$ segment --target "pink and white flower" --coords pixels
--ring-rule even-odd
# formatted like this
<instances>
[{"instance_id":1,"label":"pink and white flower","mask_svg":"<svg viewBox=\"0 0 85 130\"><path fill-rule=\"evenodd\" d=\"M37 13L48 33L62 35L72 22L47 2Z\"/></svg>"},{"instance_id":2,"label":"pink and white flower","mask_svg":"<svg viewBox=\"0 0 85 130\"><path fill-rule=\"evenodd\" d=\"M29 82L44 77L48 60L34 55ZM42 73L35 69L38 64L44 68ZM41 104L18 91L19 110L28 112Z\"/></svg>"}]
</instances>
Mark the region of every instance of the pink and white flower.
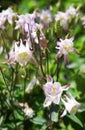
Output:
<instances>
[{"instance_id":1,"label":"pink and white flower","mask_svg":"<svg viewBox=\"0 0 85 130\"><path fill-rule=\"evenodd\" d=\"M76 101L73 96L69 93L68 95L65 95L65 100L61 99L61 100L65 107L65 109L62 115L60 116L62 117L66 115L67 113L68 112L72 114L76 114L77 109L81 108L81 104Z\"/></svg>"},{"instance_id":2,"label":"pink and white flower","mask_svg":"<svg viewBox=\"0 0 85 130\"><path fill-rule=\"evenodd\" d=\"M76 11L79 11L72 6L70 6L66 11L66 13L69 19L72 17L74 17L78 16L78 12Z\"/></svg>"},{"instance_id":3,"label":"pink and white flower","mask_svg":"<svg viewBox=\"0 0 85 130\"><path fill-rule=\"evenodd\" d=\"M25 66L27 63L31 63L34 64L37 68L38 64L36 60L33 55L33 50L31 50L31 44L30 39L25 39L23 42L22 39L19 40L21 41L15 42L14 43L14 44L11 49L9 53L9 63L11 64L15 64L17 61L21 66Z\"/></svg>"},{"instance_id":4,"label":"pink and white flower","mask_svg":"<svg viewBox=\"0 0 85 130\"><path fill-rule=\"evenodd\" d=\"M30 46L30 40L29 39L27 40L26 41L25 45L24 45L22 40L20 40L20 43L19 42L15 42L15 61L17 61L21 66L25 66L30 60L31 62L32 57L32 53L33 53L30 49L29 44ZM19 43L20 45L18 45Z\"/></svg>"},{"instance_id":5,"label":"pink and white flower","mask_svg":"<svg viewBox=\"0 0 85 130\"><path fill-rule=\"evenodd\" d=\"M59 104L63 91L66 91L69 87L69 85L61 86L62 85L58 82L54 82L53 84L52 78L48 76L47 81L47 82L44 86L43 84L43 88L46 98L44 102L44 107L47 107L53 103L55 104Z\"/></svg>"},{"instance_id":6,"label":"pink and white flower","mask_svg":"<svg viewBox=\"0 0 85 130\"><path fill-rule=\"evenodd\" d=\"M67 30L68 28L68 17L66 13L59 11L55 16L55 20L56 22L60 22L60 26L62 26L64 30Z\"/></svg>"},{"instance_id":7,"label":"pink and white flower","mask_svg":"<svg viewBox=\"0 0 85 130\"><path fill-rule=\"evenodd\" d=\"M37 33L37 26L34 19L35 18L35 14L26 14L24 15L20 15L18 16L18 20L16 20L16 27L15 28L16 30L21 28L22 30L22 32L25 36L30 37L30 36L34 38L34 40L37 36L36 31Z\"/></svg>"},{"instance_id":8,"label":"pink and white flower","mask_svg":"<svg viewBox=\"0 0 85 130\"><path fill-rule=\"evenodd\" d=\"M52 16L50 11L48 10L42 10L42 11L39 15L41 22L44 26L48 26L49 23L52 22Z\"/></svg>"},{"instance_id":9,"label":"pink and white flower","mask_svg":"<svg viewBox=\"0 0 85 130\"><path fill-rule=\"evenodd\" d=\"M2 10L2 12L0 14L0 28L5 29L5 26L4 25L6 21L10 24L12 25L13 21L13 17L17 16L16 15L16 12L15 14L11 8L6 9L8 10Z\"/></svg>"},{"instance_id":10,"label":"pink and white flower","mask_svg":"<svg viewBox=\"0 0 85 130\"><path fill-rule=\"evenodd\" d=\"M83 27L85 28L85 17L84 15L81 19Z\"/></svg>"},{"instance_id":11,"label":"pink and white flower","mask_svg":"<svg viewBox=\"0 0 85 130\"><path fill-rule=\"evenodd\" d=\"M61 57L63 55L64 55L64 59L65 63L68 63L69 61L69 53L72 52L78 53L77 52L76 50L73 46L73 42L74 38L72 37L69 39L64 39L66 40L60 39L61 40L57 42L57 47L55 48L59 50L56 57L57 59Z\"/></svg>"}]
</instances>

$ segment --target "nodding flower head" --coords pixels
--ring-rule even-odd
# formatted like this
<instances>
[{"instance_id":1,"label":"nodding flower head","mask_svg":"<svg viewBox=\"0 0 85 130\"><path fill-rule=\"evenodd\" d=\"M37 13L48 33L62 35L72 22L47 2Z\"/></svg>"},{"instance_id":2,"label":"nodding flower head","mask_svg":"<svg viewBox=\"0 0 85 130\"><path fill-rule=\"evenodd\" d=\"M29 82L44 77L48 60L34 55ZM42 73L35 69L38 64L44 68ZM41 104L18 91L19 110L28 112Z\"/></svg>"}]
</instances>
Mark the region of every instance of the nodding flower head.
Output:
<instances>
[{"instance_id":1,"label":"nodding flower head","mask_svg":"<svg viewBox=\"0 0 85 130\"><path fill-rule=\"evenodd\" d=\"M17 14L13 12L12 8L7 8L9 9L3 10L2 11L0 14L0 27L1 29L5 29L5 26L4 25L6 21L10 24L14 23L13 22L13 17L17 16L15 15Z\"/></svg>"},{"instance_id":2,"label":"nodding flower head","mask_svg":"<svg viewBox=\"0 0 85 130\"><path fill-rule=\"evenodd\" d=\"M69 95L65 95L65 99L66 100L62 99L61 100L65 107L65 109L62 115L61 116L61 117L65 116L67 112L71 113L72 114L76 114L77 110L77 109L81 108L81 104L76 101L73 96L69 93L67 94Z\"/></svg>"}]
</instances>

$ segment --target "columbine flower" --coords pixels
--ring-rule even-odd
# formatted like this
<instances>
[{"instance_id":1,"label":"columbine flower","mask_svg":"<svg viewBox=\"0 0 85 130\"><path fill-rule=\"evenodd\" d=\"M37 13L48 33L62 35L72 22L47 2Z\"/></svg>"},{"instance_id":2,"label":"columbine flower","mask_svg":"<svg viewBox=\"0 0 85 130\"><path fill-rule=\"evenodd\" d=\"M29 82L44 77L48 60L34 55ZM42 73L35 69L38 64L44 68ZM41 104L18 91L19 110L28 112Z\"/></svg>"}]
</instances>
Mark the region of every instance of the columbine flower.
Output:
<instances>
[{"instance_id":1,"label":"columbine flower","mask_svg":"<svg viewBox=\"0 0 85 130\"><path fill-rule=\"evenodd\" d=\"M0 28L5 29L5 26L4 25L7 20L9 24L12 24L13 22L13 17L17 16L16 15L11 8L6 9L8 10L3 10L0 14Z\"/></svg>"},{"instance_id":2,"label":"columbine flower","mask_svg":"<svg viewBox=\"0 0 85 130\"><path fill-rule=\"evenodd\" d=\"M24 103L19 103L20 107L21 106L24 113L27 118L32 118L34 114L33 109L32 111L32 107L31 109L26 102Z\"/></svg>"},{"instance_id":3,"label":"columbine flower","mask_svg":"<svg viewBox=\"0 0 85 130\"><path fill-rule=\"evenodd\" d=\"M56 57L57 59L61 57L63 55L64 55L64 59L65 63L68 63L69 61L69 53L72 52L78 53L74 47L73 46L73 39L75 38L71 37L73 38L62 40L64 39L59 39L61 40L57 42L57 47L55 48L59 50Z\"/></svg>"},{"instance_id":4,"label":"columbine flower","mask_svg":"<svg viewBox=\"0 0 85 130\"><path fill-rule=\"evenodd\" d=\"M58 14L55 15L55 20L56 22L60 22L60 26L64 27L62 28L66 30L68 29L68 17L66 13L59 11Z\"/></svg>"},{"instance_id":5,"label":"columbine flower","mask_svg":"<svg viewBox=\"0 0 85 130\"><path fill-rule=\"evenodd\" d=\"M16 20L16 25L15 29L17 29L21 28L22 29L22 33L26 36L28 37L32 37L36 43L37 41L38 43L37 38L37 32L36 34L37 30L37 26L34 19L36 17L34 15L36 14L24 14L26 15L22 15L18 16L18 20Z\"/></svg>"},{"instance_id":6,"label":"columbine flower","mask_svg":"<svg viewBox=\"0 0 85 130\"><path fill-rule=\"evenodd\" d=\"M69 9L66 10L66 13L68 17L69 18L73 17L78 16L77 9L76 9L72 6L70 6Z\"/></svg>"},{"instance_id":7,"label":"columbine flower","mask_svg":"<svg viewBox=\"0 0 85 130\"><path fill-rule=\"evenodd\" d=\"M42 23L43 24L46 26L48 26L49 23L52 22L52 18L51 14L49 10L42 10L42 11L39 16Z\"/></svg>"},{"instance_id":8,"label":"columbine flower","mask_svg":"<svg viewBox=\"0 0 85 130\"><path fill-rule=\"evenodd\" d=\"M85 28L85 16L84 16L81 18L83 27Z\"/></svg>"},{"instance_id":9,"label":"columbine flower","mask_svg":"<svg viewBox=\"0 0 85 130\"><path fill-rule=\"evenodd\" d=\"M65 107L65 109L62 115L61 116L61 117L65 116L67 112L68 112L72 114L76 114L77 109L81 108L81 104L76 101L73 96L69 93L68 95L65 95L66 100L65 98L65 100L61 99L61 100Z\"/></svg>"},{"instance_id":10,"label":"columbine flower","mask_svg":"<svg viewBox=\"0 0 85 130\"><path fill-rule=\"evenodd\" d=\"M46 107L52 104L52 103L57 104L59 104L63 91L68 89L69 85L61 86L62 85L58 82L54 82L53 84L52 79L53 78L49 77L47 78L47 82L44 86L43 84L43 89L45 93L46 98L44 102L44 107Z\"/></svg>"},{"instance_id":11,"label":"columbine flower","mask_svg":"<svg viewBox=\"0 0 85 130\"><path fill-rule=\"evenodd\" d=\"M28 40L30 39L26 40L25 46L22 40L20 40L20 43L19 42L15 42L15 61L17 61L21 66L25 66L26 64L32 60L32 53L34 53L30 50L29 43L30 45L30 40ZM18 45L19 43L20 45Z\"/></svg>"},{"instance_id":12,"label":"columbine flower","mask_svg":"<svg viewBox=\"0 0 85 130\"><path fill-rule=\"evenodd\" d=\"M9 53L9 63L13 65L13 64L17 63L14 61L17 61L21 66L25 66L28 62L34 64L37 68L38 66L38 64L36 60L33 55L33 50L32 52L30 45L31 47L31 44L30 39L24 40L24 44L23 42L20 38L20 41L14 43L14 44L11 49Z\"/></svg>"}]
</instances>

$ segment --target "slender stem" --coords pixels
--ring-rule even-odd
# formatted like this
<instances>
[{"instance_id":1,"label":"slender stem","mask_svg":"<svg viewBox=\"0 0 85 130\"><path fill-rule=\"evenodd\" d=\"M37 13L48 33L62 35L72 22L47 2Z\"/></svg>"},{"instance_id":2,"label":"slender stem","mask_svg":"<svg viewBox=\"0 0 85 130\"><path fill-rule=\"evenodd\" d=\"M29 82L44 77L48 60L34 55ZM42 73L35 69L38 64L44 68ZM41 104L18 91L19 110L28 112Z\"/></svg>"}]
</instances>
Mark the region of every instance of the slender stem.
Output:
<instances>
[{"instance_id":1,"label":"slender stem","mask_svg":"<svg viewBox=\"0 0 85 130\"><path fill-rule=\"evenodd\" d=\"M2 33L1 34L1 35L3 42L6 52L8 59L9 57L9 56L6 46Z\"/></svg>"},{"instance_id":2,"label":"slender stem","mask_svg":"<svg viewBox=\"0 0 85 130\"><path fill-rule=\"evenodd\" d=\"M27 75L27 69L25 69L26 74L25 75L24 82L24 86L23 95L24 93L23 97L24 96L23 106L24 108L25 100L25 91L27 78L28 73ZM24 115L24 130L25 130L25 113Z\"/></svg>"},{"instance_id":3,"label":"slender stem","mask_svg":"<svg viewBox=\"0 0 85 130\"><path fill-rule=\"evenodd\" d=\"M40 68L43 75L45 78L45 74L43 70L42 61L42 54L40 46L40 39L38 35L39 47L38 45L40 59Z\"/></svg>"},{"instance_id":4,"label":"slender stem","mask_svg":"<svg viewBox=\"0 0 85 130\"><path fill-rule=\"evenodd\" d=\"M48 56L48 50L46 49L45 53L46 51L46 62L47 60L46 64L47 74L49 74L49 67Z\"/></svg>"},{"instance_id":5,"label":"slender stem","mask_svg":"<svg viewBox=\"0 0 85 130\"><path fill-rule=\"evenodd\" d=\"M7 88L10 95L11 101L10 99L12 109L14 110L12 99L11 91L10 91L7 83L5 79L5 77L1 68L0 66L0 70L4 81L5 85ZM15 115L13 114L14 119L14 123L17 130L16 120L15 119Z\"/></svg>"},{"instance_id":6,"label":"slender stem","mask_svg":"<svg viewBox=\"0 0 85 130\"><path fill-rule=\"evenodd\" d=\"M57 73L57 82L59 78L59 68L60 70L59 65L59 61L57 64L57 71L56 69Z\"/></svg>"},{"instance_id":7,"label":"slender stem","mask_svg":"<svg viewBox=\"0 0 85 130\"><path fill-rule=\"evenodd\" d=\"M54 104L52 103L49 110L49 119L48 123L47 130L53 130L53 122L51 118L54 107Z\"/></svg>"},{"instance_id":8,"label":"slender stem","mask_svg":"<svg viewBox=\"0 0 85 130\"><path fill-rule=\"evenodd\" d=\"M7 86L8 91L10 91L7 83L4 75L1 67L0 66L0 71L2 75L6 88Z\"/></svg>"}]
</instances>

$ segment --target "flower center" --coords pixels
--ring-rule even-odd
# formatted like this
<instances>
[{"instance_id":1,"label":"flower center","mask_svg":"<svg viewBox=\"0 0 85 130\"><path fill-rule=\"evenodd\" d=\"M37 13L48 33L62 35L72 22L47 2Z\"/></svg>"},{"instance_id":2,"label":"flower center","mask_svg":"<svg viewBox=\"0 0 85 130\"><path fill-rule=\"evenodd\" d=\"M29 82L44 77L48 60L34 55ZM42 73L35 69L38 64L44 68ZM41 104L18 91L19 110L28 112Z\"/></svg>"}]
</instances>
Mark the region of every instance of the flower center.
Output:
<instances>
[{"instance_id":1,"label":"flower center","mask_svg":"<svg viewBox=\"0 0 85 130\"><path fill-rule=\"evenodd\" d=\"M68 51L72 48L71 47L69 44L65 44L64 47L65 50Z\"/></svg>"},{"instance_id":2,"label":"flower center","mask_svg":"<svg viewBox=\"0 0 85 130\"><path fill-rule=\"evenodd\" d=\"M21 52L18 56L21 58L19 59L26 60L28 57L28 53L24 52L22 54Z\"/></svg>"},{"instance_id":3,"label":"flower center","mask_svg":"<svg viewBox=\"0 0 85 130\"><path fill-rule=\"evenodd\" d=\"M55 94L56 90L56 87L54 86L52 86L52 94Z\"/></svg>"},{"instance_id":4,"label":"flower center","mask_svg":"<svg viewBox=\"0 0 85 130\"><path fill-rule=\"evenodd\" d=\"M46 15L44 15L44 19L47 20L48 20L48 16Z\"/></svg>"},{"instance_id":5,"label":"flower center","mask_svg":"<svg viewBox=\"0 0 85 130\"><path fill-rule=\"evenodd\" d=\"M75 114L77 110L77 106L74 106L71 111L72 114Z\"/></svg>"}]
</instances>

